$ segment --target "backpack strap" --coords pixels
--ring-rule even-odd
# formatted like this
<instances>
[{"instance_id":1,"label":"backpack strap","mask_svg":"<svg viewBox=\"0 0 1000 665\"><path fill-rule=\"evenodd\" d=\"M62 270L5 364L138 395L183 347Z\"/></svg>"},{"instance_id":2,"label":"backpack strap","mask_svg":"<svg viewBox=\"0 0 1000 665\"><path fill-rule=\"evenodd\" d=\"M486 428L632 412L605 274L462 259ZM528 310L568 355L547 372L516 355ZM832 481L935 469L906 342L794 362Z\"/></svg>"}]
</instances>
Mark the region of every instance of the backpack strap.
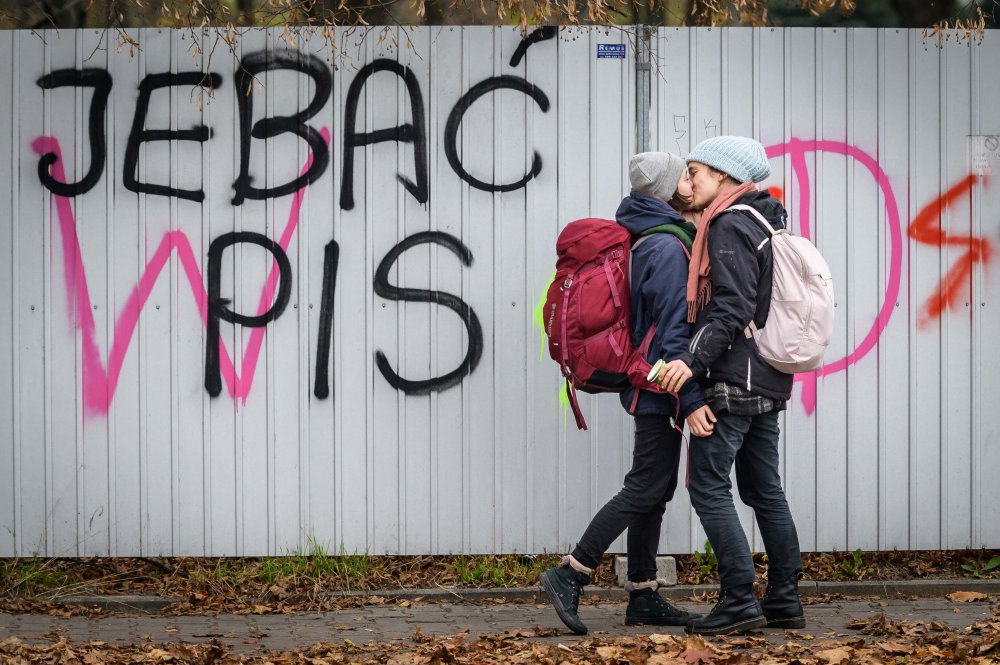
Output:
<instances>
[{"instance_id":1,"label":"backpack strap","mask_svg":"<svg viewBox=\"0 0 1000 665\"><path fill-rule=\"evenodd\" d=\"M747 212L763 226L770 236L775 236L778 232L773 227L759 211L751 206L743 204L736 204L728 208L727 211L742 211Z\"/></svg>"},{"instance_id":2,"label":"backpack strap","mask_svg":"<svg viewBox=\"0 0 1000 665\"><path fill-rule=\"evenodd\" d=\"M566 391L574 416L578 429L583 430L587 430L588 428L581 410L576 394L576 390L568 376L566 379Z\"/></svg>"},{"instance_id":3,"label":"backpack strap","mask_svg":"<svg viewBox=\"0 0 1000 665\"><path fill-rule=\"evenodd\" d=\"M727 211L741 211L750 213L753 218L761 224L769 234L769 239L778 234L778 233L760 212L751 206L740 204L728 207ZM752 339L758 331L758 328L752 319L748 326L745 327L743 332L746 339ZM784 228L782 231L787 232Z\"/></svg>"}]
</instances>

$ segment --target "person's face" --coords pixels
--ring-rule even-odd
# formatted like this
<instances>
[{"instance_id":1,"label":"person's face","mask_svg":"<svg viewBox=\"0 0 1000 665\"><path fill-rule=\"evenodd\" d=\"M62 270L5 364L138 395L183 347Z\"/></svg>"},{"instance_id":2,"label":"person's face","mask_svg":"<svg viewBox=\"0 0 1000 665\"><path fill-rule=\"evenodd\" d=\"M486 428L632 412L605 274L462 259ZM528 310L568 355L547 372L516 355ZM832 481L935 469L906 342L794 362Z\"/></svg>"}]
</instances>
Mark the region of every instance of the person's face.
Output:
<instances>
[{"instance_id":1,"label":"person's face","mask_svg":"<svg viewBox=\"0 0 1000 665\"><path fill-rule=\"evenodd\" d=\"M689 181L693 199L692 207L696 210L701 210L707 207L720 193L725 174L713 170L706 165L698 162L691 162L688 169Z\"/></svg>"},{"instance_id":2,"label":"person's face","mask_svg":"<svg viewBox=\"0 0 1000 665\"><path fill-rule=\"evenodd\" d=\"M684 170L678 183L676 189L676 193L681 200L688 201L692 199L692 186L690 177L686 169Z\"/></svg>"}]
</instances>

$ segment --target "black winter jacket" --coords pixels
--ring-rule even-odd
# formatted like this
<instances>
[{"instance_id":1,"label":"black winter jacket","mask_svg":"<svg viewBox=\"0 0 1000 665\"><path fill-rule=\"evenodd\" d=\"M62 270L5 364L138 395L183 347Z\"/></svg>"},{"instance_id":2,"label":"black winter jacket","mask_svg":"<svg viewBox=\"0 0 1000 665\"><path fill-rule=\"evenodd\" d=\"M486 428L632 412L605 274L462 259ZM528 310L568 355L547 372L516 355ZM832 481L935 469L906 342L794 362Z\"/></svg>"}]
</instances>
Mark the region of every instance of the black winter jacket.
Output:
<instances>
[{"instance_id":1,"label":"black winter jacket","mask_svg":"<svg viewBox=\"0 0 1000 665\"><path fill-rule=\"evenodd\" d=\"M711 300L699 313L687 351L681 357L692 370L693 376L706 385L721 380L770 399L789 400L794 376L781 372L759 357L754 340L743 334L752 319L759 329L766 324L772 289L772 252L768 234L749 213L733 211L719 214L711 223L708 245L711 267ZM754 207L777 229L786 227L787 213L781 203L765 192L749 192L736 202Z\"/></svg>"}]
</instances>

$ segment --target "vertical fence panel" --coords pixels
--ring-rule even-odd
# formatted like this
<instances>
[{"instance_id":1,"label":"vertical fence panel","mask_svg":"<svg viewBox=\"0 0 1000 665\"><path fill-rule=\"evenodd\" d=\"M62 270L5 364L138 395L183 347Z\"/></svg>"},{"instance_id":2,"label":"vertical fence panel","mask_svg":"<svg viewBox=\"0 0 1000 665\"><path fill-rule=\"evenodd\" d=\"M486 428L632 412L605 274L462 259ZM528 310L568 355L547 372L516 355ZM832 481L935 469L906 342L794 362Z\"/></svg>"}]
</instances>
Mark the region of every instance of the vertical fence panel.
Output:
<instances>
[{"instance_id":1,"label":"vertical fence panel","mask_svg":"<svg viewBox=\"0 0 1000 665\"><path fill-rule=\"evenodd\" d=\"M972 512L972 412L970 407L972 398L972 273L974 258L970 253L973 229L972 206L973 188L966 188L962 198L942 211L941 220L942 263L939 279L950 282L953 277L958 286L950 296L946 316L942 317L941 355L941 497L940 516L942 528L938 547L953 548L970 547ZM940 52L942 77L940 94L942 102L942 191L953 190L969 176L968 151L972 127L971 52L970 46L948 42Z\"/></svg>"},{"instance_id":2,"label":"vertical fence panel","mask_svg":"<svg viewBox=\"0 0 1000 665\"><path fill-rule=\"evenodd\" d=\"M527 509L529 524L525 549L532 553L566 542L559 530L561 516L559 459L562 421L559 399L562 383L558 372L553 372L544 331L549 319L543 307L547 288L554 275L555 245L558 232L565 219L560 213L558 190L561 163L560 135L569 129L560 116L560 58L565 38L556 33L552 38L532 46L524 54L526 79L544 93L550 105L544 113L533 100L527 111L526 145L542 157L543 168L526 194L526 230L525 245L527 266L524 296L524 315L531 314L531 323L527 324L525 354L527 373L525 422L527 441Z\"/></svg>"},{"instance_id":3,"label":"vertical fence panel","mask_svg":"<svg viewBox=\"0 0 1000 665\"><path fill-rule=\"evenodd\" d=\"M842 373L825 377L817 387L817 423L816 464L817 521L823 528L818 534L817 547L826 550L842 550L846 548L847 526L847 441L843 434L847 424L847 375ZM833 357L845 356L850 347L848 322L852 314L847 243L847 210L844 203L848 198L847 176L848 168L846 157L824 149L816 153L815 190L814 239L827 258L832 272L846 277L841 279L833 337L828 352ZM816 66L816 104L817 140L841 145L847 137L847 43L845 30L830 29L817 31Z\"/></svg>"},{"instance_id":4,"label":"vertical fence panel","mask_svg":"<svg viewBox=\"0 0 1000 665\"><path fill-rule=\"evenodd\" d=\"M909 42L906 30L882 30L879 60L879 141L876 156L879 164L894 165L879 192L879 285L881 308L875 332L881 329L877 347L879 367L879 419L878 423L879 459L879 549L908 547L910 540L909 516L911 503L909 442L910 438L909 320L912 305L907 293L908 285L902 283L902 275L909 273L909 254L906 250L906 227L913 214L909 207L910 147L913 129L910 108Z\"/></svg>"},{"instance_id":5,"label":"vertical fence panel","mask_svg":"<svg viewBox=\"0 0 1000 665\"><path fill-rule=\"evenodd\" d=\"M0 267L0 297L10 305L0 309L0 378L0 446L0 485L3 489L3 499L0 503L0 552L9 553L16 551L15 538L15 519L17 487L15 467L14 368L16 353L14 342L15 308L15 285L14 270L15 196L17 192L17 169L19 154L14 121L14 106L16 102L16 89L14 81L14 64L15 32L0 32L0 61L7 63L0 66L0 88L10 93L0 98L0 118L10 118L11 122L0 133L0 155L4 156L0 166L0 197L4 202L0 208L0 213L6 220L0 228L0 243L6 246L9 255L5 256Z\"/></svg>"},{"instance_id":6,"label":"vertical fence panel","mask_svg":"<svg viewBox=\"0 0 1000 665\"><path fill-rule=\"evenodd\" d=\"M834 283L851 306L838 311L846 320L846 351L850 352L862 347L884 299L879 288L880 249L883 245L883 217L880 213L878 182L866 166L856 158L847 158L847 171L846 240L847 267L844 278ZM880 436L878 428L872 425L879 422L879 400L872 397L871 390L878 387L879 364L876 352L871 358L849 369L847 373L846 422L846 547L873 550L878 546L879 513L872 508L878 505ZM878 34L874 31L850 31L847 35L847 146L856 150L879 146L878 107L879 70L869 64L878 60Z\"/></svg>"},{"instance_id":7,"label":"vertical fence panel","mask_svg":"<svg viewBox=\"0 0 1000 665\"><path fill-rule=\"evenodd\" d=\"M48 446L45 434L50 413L46 409L46 380L44 346L46 318L66 310L51 308L44 298L47 266L45 240L50 212L47 191L38 184L35 161L31 146L36 137L50 134L52 128L45 119L46 102L36 80L50 71L42 38L28 33L17 33L15 41L16 56L13 62L18 79L16 96L19 163L16 216L14 220L16 235L12 245L14 277L16 289L13 309L17 318L15 337L15 434L18 453L16 475L20 523L14 523L19 552L39 555L50 552L51 511L49 478L46 470Z\"/></svg>"},{"instance_id":8,"label":"vertical fence panel","mask_svg":"<svg viewBox=\"0 0 1000 665\"><path fill-rule=\"evenodd\" d=\"M692 149L697 139L692 136L692 122L690 89L692 72L688 65L691 46L691 34L686 28L660 29L654 44L652 60L651 84L653 104L651 111L654 117L649 124L657 130L651 139L651 149L671 152L683 157ZM666 552L688 552L695 548L702 549L705 538L690 503L688 492L678 489L667 506L663 519L663 532L660 549ZM684 446L679 463L679 473L685 473L689 446Z\"/></svg>"},{"instance_id":9,"label":"vertical fence panel","mask_svg":"<svg viewBox=\"0 0 1000 665\"><path fill-rule=\"evenodd\" d=\"M56 249L61 238L57 206L51 206L52 222L43 226L47 230L46 247L47 262L45 288L50 314L46 321L45 349L47 413L79 413L76 397L76 380L64 378L66 370L76 366L75 336L63 313L68 311L67 304L72 302L72 293ZM48 456L52 500L49 518L54 551L70 556L79 554L80 508L78 504L80 493L78 469L82 463L76 417L51 417L48 422L50 440L57 445ZM89 166L84 128L87 124L77 122L86 93L83 89L68 86L51 89L45 93L50 101L47 121L52 135L59 139L63 152L62 164L65 171L66 182L80 182ZM74 71L79 56L77 43L80 33L71 31L52 32L47 48L50 72ZM83 206L78 203L74 206L75 218L86 224ZM66 442L65 448L57 442Z\"/></svg>"},{"instance_id":10,"label":"vertical fence panel","mask_svg":"<svg viewBox=\"0 0 1000 665\"><path fill-rule=\"evenodd\" d=\"M430 231L444 233L467 245L468 241L463 222L463 182L454 176L445 147L447 124L451 109L463 88L463 58L455 56L463 52L464 30L459 27L442 27L431 30L428 82L425 101L428 111L428 139L430 199L435 202L430 208ZM466 470L468 451L463 444L463 405L467 388L463 381L462 387L433 394L432 401L431 443L433 451L430 486L434 535L431 546L435 552L459 552L465 549L467 503L463 500L468 490ZM459 367L474 341L454 311L437 305L431 313L431 373L439 377ZM436 255L430 270L431 288L452 294L468 303L470 294L463 289L463 265L457 256L442 247L433 250ZM472 265L477 268L481 257L473 255Z\"/></svg>"},{"instance_id":11,"label":"vertical fence panel","mask_svg":"<svg viewBox=\"0 0 1000 665\"><path fill-rule=\"evenodd\" d=\"M940 545L941 467L941 383L942 369L940 320L925 317L924 304L937 288L942 272L940 246L921 243L910 234L910 299L919 309L910 315L910 386L911 402L910 479L911 505L909 546L915 548L934 548ZM944 159L942 149L940 52L931 45L925 45L918 34L910 33L911 121L910 215L913 219L924 206L934 203L942 193L941 184ZM933 227L941 221L939 217L932 220L929 237L934 237Z\"/></svg>"},{"instance_id":12,"label":"vertical fence panel","mask_svg":"<svg viewBox=\"0 0 1000 665\"><path fill-rule=\"evenodd\" d=\"M996 296L1000 283L1000 273L983 259L976 264L972 283L973 305L972 355L974 372L971 407L973 416L973 469L972 478L973 500L972 545L994 547L1000 540L1000 521L995 518L996 505L1000 505L1000 483L995 482L996 470L1000 468L1000 421L982 415L990 412L1000 391L1000 373L987 366L993 360L992 340L996 330L1000 330L1000 303ZM978 119L978 127L974 124L972 130L981 135L1000 136L1000 115L994 112L1000 105L1000 90L989 82L995 74L995 64L1000 58L1000 34L990 30L974 54L973 84L978 102L974 110L974 117ZM983 185L979 187L976 203L973 207L975 237L983 239L996 257L999 238L988 230L997 228L997 212L1000 208L1000 187Z\"/></svg>"},{"instance_id":13,"label":"vertical fence panel","mask_svg":"<svg viewBox=\"0 0 1000 665\"><path fill-rule=\"evenodd\" d=\"M816 549L819 529L817 513L819 500L817 489L819 470L817 461L816 394L819 385L824 379L807 375L794 389L785 422L786 453L784 478L787 497L796 522L801 547L806 550ZM784 46L786 141L809 141L818 136L816 78L817 32L788 30L782 34ZM810 219L815 226L816 214L815 206L818 158L815 151L804 146L789 151L790 171L786 173L785 206L788 210L792 231L801 232L803 220Z\"/></svg>"}]
</instances>

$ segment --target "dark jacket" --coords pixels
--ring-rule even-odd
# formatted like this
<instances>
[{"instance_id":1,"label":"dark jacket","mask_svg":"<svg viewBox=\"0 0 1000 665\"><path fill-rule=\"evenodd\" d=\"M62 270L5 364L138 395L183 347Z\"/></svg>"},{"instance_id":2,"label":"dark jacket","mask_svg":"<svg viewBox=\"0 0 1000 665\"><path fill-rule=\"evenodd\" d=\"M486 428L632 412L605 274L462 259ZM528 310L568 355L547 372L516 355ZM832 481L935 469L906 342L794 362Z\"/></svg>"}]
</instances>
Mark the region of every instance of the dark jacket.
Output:
<instances>
[{"instance_id":1,"label":"dark jacket","mask_svg":"<svg viewBox=\"0 0 1000 665\"><path fill-rule=\"evenodd\" d=\"M668 233L653 233L633 250L631 261L631 310L633 341L635 348L639 347L653 322L657 327L646 358L651 364L659 359L674 360L684 353L691 336L691 326L686 321L686 288L688 269L687 255L679 239ZM643 231L669 223L683 224L685 220L672 208L661 200L644 194L632 193L622 201L615 219L632 234L634 243ZM675 400L669 394L640 390L634 415L677 415ZM705 403L697 382L690 381L680 390L680 416L685 417ZM628 411L631 407L636 389L630 388L621 394L622 404Z\"/></svg>"},{"instance_id":2,"label":"dark jacket","mask_svg":"<svg viewBox=\"0 0 1000 665\"><path fill-rule=\"evenodd\" d=\"M708 248L711 264L711 300L699 313L688 350L680 356L692 369L694 377L707 384L722 381L772 399L789 400L794 376L779 371L759 357L754 340L746 338L744 331L752 319L759 328L766 324L772 289L772 252L768 233L748 212L723 212L711 221ZM777 229L785 226L787 214L781 203L764 192L750 192L736 202L754 207Z\"/></svg>"}]
</instances>

